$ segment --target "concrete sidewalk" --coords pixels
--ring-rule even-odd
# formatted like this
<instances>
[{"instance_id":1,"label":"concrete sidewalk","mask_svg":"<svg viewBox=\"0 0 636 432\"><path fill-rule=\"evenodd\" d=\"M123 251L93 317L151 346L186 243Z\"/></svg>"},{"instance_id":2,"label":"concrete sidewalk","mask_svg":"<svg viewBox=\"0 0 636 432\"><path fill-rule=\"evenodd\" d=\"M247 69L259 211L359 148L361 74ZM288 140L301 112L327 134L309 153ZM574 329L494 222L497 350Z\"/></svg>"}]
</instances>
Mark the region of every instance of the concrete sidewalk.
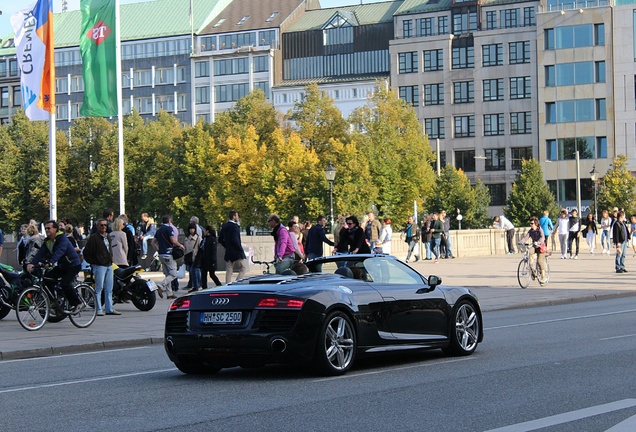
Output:
<instances>
[{"instance_id":1,"label":"concrete sidewalk","mask_svg":"<svg viewBox=\"0 0 636 432\"><path fill-rule=\"evenodd\" d=\"M586 252L580 255L578 260L563 260L556 254L550 258L551 278L547 287L541 287L534 280L527 289L521 289L517 283L516 272L521 255L515 255L445 259L436 264L431 261L420 261L410 264L426 276L433 274L442 277L444 285L458 285L470 288L479 297L483 311L568 303L626 296L636 295L636 258L629 254L625 262L629 273L619 274L614 273L614 257L600 254L592 255ZM132 304L118 304L117 308L123 315L99 317L88 329L77 329L67 319L59 323L47 323L40 331L28 332L19 325L13 311L0 322L0 360L16 359L113 348L158 344L162 344L165 317L170 301L158 298L156 306L149 312L138 311ZM146 277L161 280L163 275L156 273L145 273ZM260 266L251 266L250 274L260 274Z\"/></svg>"}]
</instances>

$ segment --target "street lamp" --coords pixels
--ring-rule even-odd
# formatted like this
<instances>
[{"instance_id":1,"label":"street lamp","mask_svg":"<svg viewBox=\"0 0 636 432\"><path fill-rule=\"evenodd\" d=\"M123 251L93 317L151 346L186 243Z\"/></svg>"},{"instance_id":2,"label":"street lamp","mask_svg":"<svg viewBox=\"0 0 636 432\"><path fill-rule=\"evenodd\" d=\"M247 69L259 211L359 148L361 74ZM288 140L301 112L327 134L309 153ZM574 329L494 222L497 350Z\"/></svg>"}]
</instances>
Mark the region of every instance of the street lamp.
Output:
<instances>
[{"instance_id":1,"label":"street lamp","mask_svg":"<svg viewBox=\"0 0 636 432\"><path fill-rule=\"evenodd\" d=\"M333 229L334 222L333 209L333 183L335 179L336 174L336 170L333 166L331 162L329 162L327 167L325 170L325 179L329 182L330 186L330 220L331 228Z\"/></svg>"},{"instance_id":2,"label":"street lamp","mask_svg":"<svg viewBox=\"0 0 636 432\"><path fill-rule=\"evenodd\" d=\"M598 221L597 202L597 185L598 173L595 168L595 164L594 163L592 170L591 172L590 170L590 177L593 183L594 189L594 202L595 216L595 220Z\"/></svg>"}]
</instances>

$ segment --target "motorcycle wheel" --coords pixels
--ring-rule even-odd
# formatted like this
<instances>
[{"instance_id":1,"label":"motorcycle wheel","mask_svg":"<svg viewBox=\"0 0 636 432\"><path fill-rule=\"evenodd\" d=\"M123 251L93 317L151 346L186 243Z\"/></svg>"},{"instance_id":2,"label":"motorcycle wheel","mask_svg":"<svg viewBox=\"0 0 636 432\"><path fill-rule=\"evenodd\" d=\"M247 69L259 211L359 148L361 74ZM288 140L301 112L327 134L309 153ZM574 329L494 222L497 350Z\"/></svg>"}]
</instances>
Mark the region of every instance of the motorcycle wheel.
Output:
<instances>
[{"instance_id":1,"label":"motorcycle wheel","mask_svg":"<svg viewBox=\"0 0 636 432\"><path fill-rule=\"evenodd\" d=\"M7 316L8 314L11 310L9 307L3 305L1 306L0 307L0 320Z\"/></svg>"},{"instance_id":2,"label":"motorcycle wheel","mask_svg":"<svg viewBox=\"0 0 636 432\"><path fill-rule=\"evenodd\" d=\"M156 302L156 295L154 291L150 291L147 287L138 291L141 292L137 295L132 295L131 300L135 307L141 311L150 311L154 306Z\"/></svg>"}]
</instances>

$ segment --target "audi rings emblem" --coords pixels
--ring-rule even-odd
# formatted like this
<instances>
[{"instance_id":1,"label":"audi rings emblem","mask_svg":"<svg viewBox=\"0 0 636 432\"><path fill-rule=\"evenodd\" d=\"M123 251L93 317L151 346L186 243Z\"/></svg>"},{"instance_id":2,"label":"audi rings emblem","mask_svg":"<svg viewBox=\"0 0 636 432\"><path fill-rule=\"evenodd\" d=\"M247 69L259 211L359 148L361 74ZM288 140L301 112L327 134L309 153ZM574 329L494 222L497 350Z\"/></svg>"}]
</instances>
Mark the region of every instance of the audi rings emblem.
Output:
<instances>
[{"instance_id":1,"label":"audi rings emblem","mask_svg":"<svg viewBox=\"0 0 636 432\"><path fill-rule=\"evenodd\" d=\"M222 305L226 305L229 303L230 299L226 297L224 298L214 298L212 301L212 305L218 306Z\"/></svg>"}]
</instances>

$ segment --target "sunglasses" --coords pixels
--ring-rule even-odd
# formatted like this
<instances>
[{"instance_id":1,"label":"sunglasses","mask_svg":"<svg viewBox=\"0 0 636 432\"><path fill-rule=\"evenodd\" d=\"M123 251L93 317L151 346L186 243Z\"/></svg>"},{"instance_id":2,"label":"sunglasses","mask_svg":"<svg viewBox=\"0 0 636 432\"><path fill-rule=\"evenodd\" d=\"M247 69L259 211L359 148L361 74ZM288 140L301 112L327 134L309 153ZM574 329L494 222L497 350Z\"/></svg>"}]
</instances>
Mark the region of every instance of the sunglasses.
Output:
<instances>
[{"instance_id":1,"label":"sunglasses","mask_svg":"<svg viewBox=\"0 0 636 432\"><path fill-rule=\"evenodd\" d=\"M108 225L107 224L103 223L97 225L100 227L104 227Z\"/></svg>"},{"instance_id":2,"label":"sunglasses","mask_svg":"<svg viewBox=\"0 0 636 432\"><path fill-rule=\"evenodd\" d=\"M346 222L346 225L351 226L355 225L354 224L353 222Z\"/></svg>"}]
</instances>

